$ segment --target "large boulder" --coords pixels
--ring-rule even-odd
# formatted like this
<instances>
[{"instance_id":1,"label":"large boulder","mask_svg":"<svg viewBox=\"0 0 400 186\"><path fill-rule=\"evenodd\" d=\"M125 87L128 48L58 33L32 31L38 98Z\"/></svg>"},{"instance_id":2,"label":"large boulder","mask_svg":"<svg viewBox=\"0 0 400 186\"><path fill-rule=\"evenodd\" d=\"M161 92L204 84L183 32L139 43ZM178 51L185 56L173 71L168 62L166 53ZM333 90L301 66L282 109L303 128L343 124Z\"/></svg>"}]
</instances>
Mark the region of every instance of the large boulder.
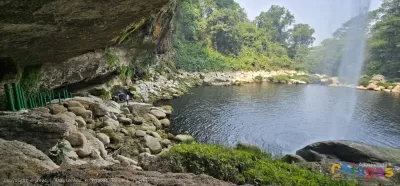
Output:
<instances>
[{"instance_id":1,"label":"large boulder","mask_svg":"<svg viewBox=\"0 0 400 186\"><path fill-rule=\"evenodd\" d=\"M147 116L155 127L159 129L163 128L162 127L162 124L161 123L157 118L157 117L151 114L147 114Z\"/></svg>"},{"instance_id":2,"label":"large boulder","mask_svg":"<svg viewBox=\"0 0 400 186\"><path fill-rule=\"evenodd\" d=\"M130 102L128 107L131 113L135 116L142 116L150 112L150 110L152 107L152 105L150 104L142 103L138 103Z\"/></svg>"},{"instance_id":3,"label":"large boulder","mask_svg":"<svg viewBox=\"0 0 400 186\"><path fill-rule=\"evenodd\" d=\"M31 145L22 142L16 141L9 141L0 139L0 179L3 185L8 185L3 181L9 180L36 179L46 172L59 168L52 160L41 151Z\"/></svg>"},{"instance_id":4,"label":"large boulder","mask_svg":"<svg viewBox=\"0 0 400 186\"><path fill-rule=\"evenodd\" d=\"M323 141L325 142L320 142L309 145L297 151L296 154L302 157L306 160L312 162L317 162L321 161L325 159L336 159L342 161L356 163L391 163L400 164L400 149L395 149L379 147L357 142L349 141Z\"/></svg>"},{"instance_id":5,"label":"large boulder","mask_svg":"<svg viewBox=\"0 0 400 186\"><path fill-rule=\"evenodd\" d=\"M67 138L67 139L70 143L72 146L73 147L79 147L84 145L87 141L86 137L81 133L79 132L74 132L76 133L71 133Z\"/></svg>"},{"instance_id":6,"label":"large boulder","mask_svg":"<svg viewBox=\"0 0 400 186\"><path fill-rule=\"evenodd\" d=\"M98 103L94 103L90 105L89 108L92 112L94 116L99 117L107 115L108 110L106 106L102 104Z\"/></svg>"},{"instance_id":7,"label":"large boulder","mask_svg":"<svg viewBox=\"0 0 400 186\"><path fill-rule=\"evenodd\" d=\"M0 112L0 138L7 140L16 140L30 144L34 146L40 150L46 153L62 139L68 136L70 128L74 126L75 120L66 116L64 117L57 116L46 113L34 112Z\"/></svg>"}]
</instances>

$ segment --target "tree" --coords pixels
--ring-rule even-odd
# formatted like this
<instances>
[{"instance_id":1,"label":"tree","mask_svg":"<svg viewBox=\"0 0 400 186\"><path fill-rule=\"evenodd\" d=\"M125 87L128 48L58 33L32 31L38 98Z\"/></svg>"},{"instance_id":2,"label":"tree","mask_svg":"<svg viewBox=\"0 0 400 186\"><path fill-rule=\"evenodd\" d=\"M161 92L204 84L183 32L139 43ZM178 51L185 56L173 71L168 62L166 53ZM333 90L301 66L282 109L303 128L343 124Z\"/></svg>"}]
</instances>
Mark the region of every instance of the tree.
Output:
<instances>
[{"instance_id":1,"label":"tree","mask_svg":"<svg viewBox=\"0 0 400 186\"><path fill-rule=\"evenodd\" d=\"M218 51L224 54L232 54L236 55L240 52L241 48L241 36L239 30L238 25L240 18L239 13L234 10L224 8L226 9L221 9L215 10L208 20L208 26L209 32L211 36L211 40L214 48Z\"/></svg>"},{"instance_id":2,"label":"tree","mask_svg":"<svg viewBox=\"0 0 400 186\"><path fill-rule=\"evenodd\" d=\"M255 22L258 28L262 28L268 32L274 34L272 36L273 41L277 42L284 46L288 45L287 44L287 40L289 37L289 33L287 30L288 27L293 24L295 20L293 14L292 14L287 10L283 7L278 6L276 5L272 5L270 9L266 12L261 12L261 14L260 15L256 17Z\"/></svg>"},{"instance_id":3,"label":"tree","mask_svg":"<svg viewBox=\"0 0 400 186\"><path fill-rule=\"evenodd\" d=\"M298 50L302 50L302 54L300 55L304 55L304 53L308 47L312 45L315 39L313 36L315 30L312 28L307 24L295 24L292 30L291 31L290 46L288 50L288 53L291 58L295 58L295 54L296 55Z\"/></svg>"}]
</instances>

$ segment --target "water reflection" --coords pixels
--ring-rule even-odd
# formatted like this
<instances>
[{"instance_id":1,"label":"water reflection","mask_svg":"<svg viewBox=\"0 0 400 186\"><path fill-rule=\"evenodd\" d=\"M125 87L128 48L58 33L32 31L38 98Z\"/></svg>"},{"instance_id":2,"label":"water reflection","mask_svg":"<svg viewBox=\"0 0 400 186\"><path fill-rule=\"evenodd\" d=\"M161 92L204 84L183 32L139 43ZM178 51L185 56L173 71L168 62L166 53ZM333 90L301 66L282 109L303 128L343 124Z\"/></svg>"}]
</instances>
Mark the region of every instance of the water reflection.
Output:
<instances>
[{"instance_id":1,"label":"water reflection","mask_svg":"<svg viewBox=\"0 0 400 186\"><path fill-rule=\"evenodd\" d=\"M357 95L357 101L353 116L349 126L342 123L333 123L332 112L338 100L337 94L346 94L351 89L343 88L334 88L316 85L301 86L291 85L251 84L240 87L199 87L192 90L193 94L169 101L174 108L171 132L176 133L188 133L193 135L202 142L233 145L240 141L256 144L269 151L287 153L292 153L307 144L318 141L335 139L330 136L331 124L338 125L338 131L342 133L342 137L337 139L355 140L382 146L400 147L400 96L384 92L363 91L359 90L355 91ZM341 127L346 127L346 130L341 130Z\"/></svg>"}]
</instances>

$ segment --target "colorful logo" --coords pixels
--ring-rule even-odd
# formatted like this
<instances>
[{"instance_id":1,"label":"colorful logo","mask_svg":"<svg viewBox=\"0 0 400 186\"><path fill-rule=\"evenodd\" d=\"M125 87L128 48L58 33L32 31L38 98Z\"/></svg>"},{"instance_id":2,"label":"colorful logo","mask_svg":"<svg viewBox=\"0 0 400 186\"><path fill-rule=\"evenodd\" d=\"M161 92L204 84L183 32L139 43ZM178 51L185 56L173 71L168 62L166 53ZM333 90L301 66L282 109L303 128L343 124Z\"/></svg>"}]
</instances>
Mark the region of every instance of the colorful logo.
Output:
<instances>
[{"instance_id":1,"label":"colorful logo","mask_svg":"<svg viewBox=\"0 0 400 186\"><path fill-rule=\"evenodd\" d=\"M351 164L341 163L339 164L333 164L331 167L331 174L332 172L334 178L340 178L344 176L344 177L351 178L365 178L366 181L368 181L375 176L376 177L384 177L389 178L393 176L394 174L393 170L394 170L392 166L378 167L373 168L371 167L363 167L362 165L356 164Z\"/></svg>"}]
</instances>

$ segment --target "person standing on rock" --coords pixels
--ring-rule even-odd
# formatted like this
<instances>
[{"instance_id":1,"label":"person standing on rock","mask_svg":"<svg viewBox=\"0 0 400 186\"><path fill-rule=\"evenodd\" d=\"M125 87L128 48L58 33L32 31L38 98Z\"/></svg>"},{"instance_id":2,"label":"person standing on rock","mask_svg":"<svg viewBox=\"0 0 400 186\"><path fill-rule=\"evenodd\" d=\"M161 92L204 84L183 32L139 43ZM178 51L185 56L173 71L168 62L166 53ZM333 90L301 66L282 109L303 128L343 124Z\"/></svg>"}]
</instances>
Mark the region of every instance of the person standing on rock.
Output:
<instances>
[{"instance_id":1,"label":"person standing on rock","mask_svg":"<svg viewBox=\"0 0 400 186\"><path fill-rule=\"evenodd\" d=\"M128 107L129 103L130 96L127 92L126 97L126 101Z\"/></svg>"}]
</instances>

